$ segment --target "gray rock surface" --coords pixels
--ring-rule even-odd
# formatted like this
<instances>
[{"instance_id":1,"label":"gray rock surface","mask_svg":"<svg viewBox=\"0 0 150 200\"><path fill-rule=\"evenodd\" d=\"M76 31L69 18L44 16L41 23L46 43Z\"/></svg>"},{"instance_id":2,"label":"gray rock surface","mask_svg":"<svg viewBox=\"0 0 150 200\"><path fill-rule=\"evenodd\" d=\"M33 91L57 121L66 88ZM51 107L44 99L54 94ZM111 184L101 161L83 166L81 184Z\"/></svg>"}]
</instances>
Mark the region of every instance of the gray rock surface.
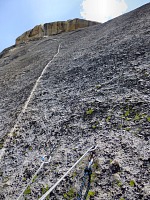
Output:
<instances>
[{"instance_id":1,"label":"gray rock surface","mask_svg":"<svg viewBox=\"0 0 150 200\"><path fill-rule=\"evenodd\" d=\"M1 199L12 200L17 198L41 164L39 157L43 155L49 155L53 145L58 144L52 155L50 165L46 163L21 199L37 199L61 177L89 147L97 143L98 147L94 161L91 187L88 199L101 200L135 200L139 199L150 200L150 181L149 165L150 161L149 140L150 116L149 108L150 96L150 3L140 8L100 25L89 27L84 29L58 35L16 46L4 51L1 55L0 64L0 111L1 123L0 132L2 139L1 146L0 181L0 191ZM65 179L50 195L50 199L54 200L69 199L75 199L78 190L79 190L84 169L89 160L87 156ZM46 69L42 72L46 65Z\"/></svg>"}]
</instances>

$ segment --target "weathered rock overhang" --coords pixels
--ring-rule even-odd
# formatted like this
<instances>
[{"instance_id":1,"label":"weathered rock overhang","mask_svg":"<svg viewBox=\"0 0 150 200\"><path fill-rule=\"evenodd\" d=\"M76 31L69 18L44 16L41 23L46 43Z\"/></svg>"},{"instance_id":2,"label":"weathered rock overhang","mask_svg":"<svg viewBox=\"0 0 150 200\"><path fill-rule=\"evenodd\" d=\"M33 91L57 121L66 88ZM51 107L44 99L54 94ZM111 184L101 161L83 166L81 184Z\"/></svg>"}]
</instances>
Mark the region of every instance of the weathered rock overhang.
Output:
<instances>
[{"instance_id":1,"label":"weathered rock overhang","mask_svg":"<svg viewBox=\"0 0 150 200\"><path fill-rule=\"evenodd\" d=\"M90 26L92 26L98 24L98 22L88 21L90 20L78 19L79 18L71 20L65 21L61 21L49 23L45 23L44 25L38 25L36 26L32 29L28 31L27 31L20 36L16 39L16 45L21 43L36 39L41 38L45 36L50 36L60 34L60 33L73 31L80 28L84 28Z\"/></svg>"}]
</instances>

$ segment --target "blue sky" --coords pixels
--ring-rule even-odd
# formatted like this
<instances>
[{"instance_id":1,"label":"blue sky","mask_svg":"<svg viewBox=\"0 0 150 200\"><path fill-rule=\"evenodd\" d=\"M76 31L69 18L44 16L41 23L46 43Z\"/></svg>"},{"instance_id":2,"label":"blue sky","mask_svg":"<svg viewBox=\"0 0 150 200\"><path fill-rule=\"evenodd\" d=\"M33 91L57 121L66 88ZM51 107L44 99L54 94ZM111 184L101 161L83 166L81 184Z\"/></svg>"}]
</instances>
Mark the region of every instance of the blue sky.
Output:
<instances>
[{"instance_id":1,"label":"blue sky","mask_svg":"<svg viewBox=\"0 0 150 200\"><path fill-rule=\"evenodd\" d=\"M46 22L61 21L76 18L83 18L103 22L114 17L130 11L144 4L149 3L149 0L0 0L0 24L1 28L0 33L0 52L5 48L9 47L15 43L15 39L24 32L32 28L36 25L46 23Z\"/></svg>"}]
</instances>

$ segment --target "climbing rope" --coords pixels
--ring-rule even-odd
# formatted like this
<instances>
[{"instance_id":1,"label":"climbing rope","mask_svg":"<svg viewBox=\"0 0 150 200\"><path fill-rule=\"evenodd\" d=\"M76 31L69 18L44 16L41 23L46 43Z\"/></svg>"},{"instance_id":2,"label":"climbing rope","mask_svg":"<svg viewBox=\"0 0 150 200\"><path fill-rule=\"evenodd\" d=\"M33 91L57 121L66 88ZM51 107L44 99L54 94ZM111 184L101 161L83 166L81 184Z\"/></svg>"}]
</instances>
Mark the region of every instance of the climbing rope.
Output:
<instances>
[{"instance_id":1,"label":"climbing rope","mask_svg":"<svg viewBox=\"0 0 150 200\"><path fill-rule=\"evenodd\" d=\"M92 170L91 168L86 167L84 171L84 176L82 178L82 183L80 187L80 189L77 195L77 200L86 200L86 198L90 189L91 178ZM86 187L86 180L88 179L87 187L86 191L84 195L82 195L84 187Z\"/></svg>"},{"instance_id":2,"label":"climbing rope","mask_svg":"<svg viewBox=\"0 0 150 200\"><path fill-rule=\"evenodd\" d=\"M31 92L22 108L22 111L21 109L19 116L18 114L17 120L14 125L10 131L11 132L7 135L11 138L12 137L14 132L15 132L18 125L19 121L21 121L22 116L25 112L31 100L32 99L35 92L35 89L36 91L38 85L41 80L41 79L48 68L55 58L56 57L57 57L60 51L61 45L61 43L59 43L56 54L54 54L52 58L47 64L44 68L41 74L36 81L35 84L32 89ZM6 148L3 148L0 153L0 160L1 160L6 150ZM57 39L53 39L56 40L57 42ZM8 141L7 139L6 141ZM6 145L6 142L5 143Z\"/></svg>"},{"instance_id":3,"label":"climbing rope","mask_svg":"<svg viewBox=\"0 0 150 200\"><path fill-rule=\"evenodd\" d=\"M32 177L28 184L26 186L21 193L17 199L17 200L21 200L20 199L24 193L25 191L28 187L33 181L34 179L42 168L44 164L50 163L51 159L51 154L52 154L54 150L57 145L58 144L55 144L52 149L50 153L50 154L49 158L47 155L42 156L41 158L41 162L42 162L40 166L33 176Z\"/></svg>"},{"instance_id":4,"label":"climbing rope","mask_svg":"<svg viewBox=\"0 0 150 200\"><path fill-rule=\"evenodd\" d=\"M77 200L86 200L88 193L90 189L91 182L92 168L93 160L95 155L94 150L90 153L92 154L89 156L89 160L88 167L87 165L84 171L84 174L82 178L82 183L80 187L80 189L77 195ZM82 194L85 187L86 189L86 190L84 194Z\"/></svg>"},{"instance_id":5,"label":"climbing rope","mask_svg":"<svg viewBox=\"0 0 150 200\"><path fill-rule=\"evenodd\" d=\"M70 172L73 168L75 168L76 165L90 152L95 151L95 150L97 147L98 146L93 146L95 147L92 147L86 151L82 157L77 161L76 162L62 177L46 192L39 200L44 200L57 186ZM90 168L93 162L93 158L91 153L91 158L89 162L88 168Z\"/></svg>"}]
</instances>

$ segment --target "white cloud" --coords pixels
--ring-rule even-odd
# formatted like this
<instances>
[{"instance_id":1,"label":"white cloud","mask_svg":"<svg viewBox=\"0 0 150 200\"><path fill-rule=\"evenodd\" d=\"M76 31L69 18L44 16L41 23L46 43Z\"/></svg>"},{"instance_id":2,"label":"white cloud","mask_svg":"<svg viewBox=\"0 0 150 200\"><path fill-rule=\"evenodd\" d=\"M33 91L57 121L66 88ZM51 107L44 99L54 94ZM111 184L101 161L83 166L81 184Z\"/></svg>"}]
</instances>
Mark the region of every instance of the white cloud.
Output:
<instances>
[{"instance_id":1,"label":"white cloud","mask_svg":"<svg viewBox=\"0 0 150 200\"><path fill-rule=\"evenodd\" d=\"M127 5L125 1L126 0L83 0L82 5L81 3L82 10L80 14L84 19L96 21L100 22L104 22L110 19L118 16L124 13L127 9Z\"/></svg>"}]
</instances>

